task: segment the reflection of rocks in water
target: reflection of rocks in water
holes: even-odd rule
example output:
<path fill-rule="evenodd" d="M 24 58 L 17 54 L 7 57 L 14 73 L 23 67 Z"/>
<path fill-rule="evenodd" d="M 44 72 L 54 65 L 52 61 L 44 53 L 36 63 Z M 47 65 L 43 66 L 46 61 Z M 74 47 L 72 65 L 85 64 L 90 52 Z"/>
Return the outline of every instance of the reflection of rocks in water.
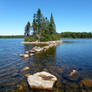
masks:
<path fill-rule="evenodd" d="M 56 47 L 51 47 L 53 48 L 50 48 L 46 51 L 47 55 L 47 56 L 52 57 L 54 57 L 56 51 Z"/>
<path fill-rule="evenodd" d="M 33 59 L 30 63 L 31 67 L 31 69 L 33 72 L 33 73 L 41 71 L 43 71 L 43 69 L 48 69 L 46 70 L 50 72 L 54 71 L 54 69 L 56 65 L 56 61 L 54 61 L 53 57 L 52 59 L 50 55 L 54 56 L 55 52 L 55 48 L 51 48 L 45 52 L 44 51 L 40 53 L 35 54 Z M 47 56 L 48 53 L 49 56 Z"/>
<path fill-rule="evenodd" d="M 56 49 L 56 47 L 51 47 L 53 48 L 50 48 L 46 51 L 44 53 L 44 51 L 40 53 L 36 54 L 34 58 L 37 59 L 43 59 L 47 57 L 54 57 Z"/>

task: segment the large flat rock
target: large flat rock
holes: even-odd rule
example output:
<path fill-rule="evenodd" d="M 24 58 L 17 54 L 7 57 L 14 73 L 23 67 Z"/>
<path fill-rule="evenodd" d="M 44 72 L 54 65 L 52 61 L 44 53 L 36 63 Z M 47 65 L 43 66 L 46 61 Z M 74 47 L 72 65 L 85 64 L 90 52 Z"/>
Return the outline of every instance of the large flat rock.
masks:
<path fill-rule="evenodd" d="M 57 80 L 57 78 L 53 75 L 47 72 L 46 72 L 42 71 L 44 72 L 39 72 L 32 75 L 28 76 L 27 80 L 30 87 L 32 88 L 45 89 L 52 89 L 54 85 L 54 84 Z"/>

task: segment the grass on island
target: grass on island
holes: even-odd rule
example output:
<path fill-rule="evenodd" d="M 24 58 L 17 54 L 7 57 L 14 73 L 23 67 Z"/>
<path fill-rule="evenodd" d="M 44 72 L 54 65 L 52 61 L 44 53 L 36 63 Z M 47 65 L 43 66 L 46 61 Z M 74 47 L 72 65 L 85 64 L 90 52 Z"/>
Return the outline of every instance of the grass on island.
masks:
<path fill-rule="evenodd" d="M 33 42 L 38 41 L 42 42 L 53 41 L 61 39 L 59 38 L 61 37 L 57 34 L 50 35 L 46 34 L 44 34 L 42 38 L 39 39 L 36 35 L 30 36 L 24 38 L 24 41 L 29 41 L 30 42 L 35 41 Z"/>

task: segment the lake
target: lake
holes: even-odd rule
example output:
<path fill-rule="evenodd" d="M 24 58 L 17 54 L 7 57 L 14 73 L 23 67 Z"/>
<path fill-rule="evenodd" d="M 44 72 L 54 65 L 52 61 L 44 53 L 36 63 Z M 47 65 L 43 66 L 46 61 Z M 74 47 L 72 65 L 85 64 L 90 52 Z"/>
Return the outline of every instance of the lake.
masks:
<path fill-rule="evenodd" d="M 56 47 L 54 47 L 49 49 L 45 52 L 42 52 L 33 56 L 32 56 L 29 58 L 25 59 L 20 57 L 19 54 L 24 53 L 28 50 L 30 50 L 35 46 L 29 45 L 23 45 L 19 43 L 23 41 L 23 39 L 0 39 L 0 92 L 89 92 L 92 88 L 88 88 L 87 86 L 82 85 L 82 83 L 81 81 L 86 79 L 88 80 L 92 80 L 92 39 L 62 39 L 63 41 L 64 42 Z M 26 77 L 24 77 L 28 74 L 31 74 L 45 70 L 53 74 L 58 77 L 58 81 L 55 85 L 53 91 L 47 91 L 32 89 L 30 89 L 27 83 Z M 77 74 L 76 74 L 71 78 L 68 76 L 69 74 L 72 70 L 77 70 Z M 31 69 L 27 71 L 23 71 L 23 68 L 27 66 Z M 17 91 L 17 90 L 21 90 L 22 91 Z"/>

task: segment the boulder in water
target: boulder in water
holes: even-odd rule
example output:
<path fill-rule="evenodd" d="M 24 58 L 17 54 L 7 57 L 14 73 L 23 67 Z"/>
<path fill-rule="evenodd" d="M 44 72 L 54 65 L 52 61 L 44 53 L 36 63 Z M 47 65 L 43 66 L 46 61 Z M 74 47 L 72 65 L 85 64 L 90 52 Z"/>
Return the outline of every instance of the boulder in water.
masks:
<path fill-rule="evenodd" d="M 69 76 L 73 76 L 77 71 L 78 70 L 72 70 L 72 71 L 69 75 Z"/>
<path fill-rule="evenodd" d="M 57 80 L 57 78 L 53 75 L 47 72 L 43 71 L 44 72 L 39 72 L 32 75 L 28 76 L 27 80 L 30 87 L 32 88 L 45 89 L 52 89 L 54 84 Z"/>
<path fill-rule="evenodd" d="M 28 58 L 30 56 L 27 54 L 20 54 L 20 57 Z"/>

